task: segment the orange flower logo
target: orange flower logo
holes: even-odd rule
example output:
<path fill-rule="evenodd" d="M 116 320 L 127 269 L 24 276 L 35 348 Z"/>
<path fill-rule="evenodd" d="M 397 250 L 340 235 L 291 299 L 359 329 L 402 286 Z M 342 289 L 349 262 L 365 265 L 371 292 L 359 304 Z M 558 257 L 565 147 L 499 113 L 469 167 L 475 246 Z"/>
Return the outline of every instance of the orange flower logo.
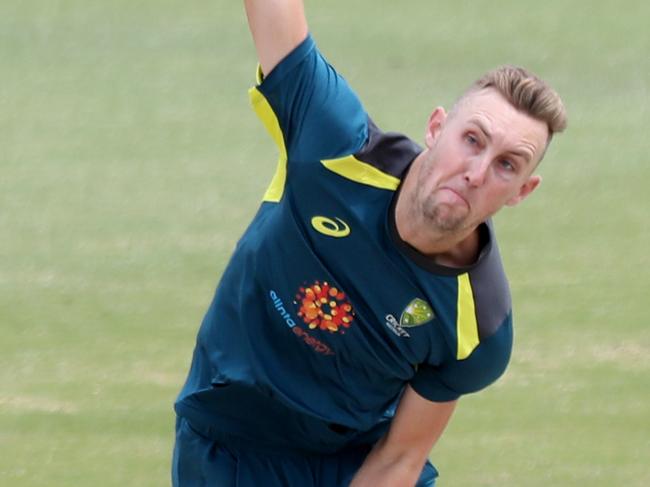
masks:
<path fill-rule="evenodd" d="M 340 332 L 343 334 L 345 329 L 349 328 L 354 319 L 354 312 L 344 293 L 335 287 L 332 287 L 326 282 L 321 283 L 317 280 L 314 284 L 308 287 L 301 287 L 296 297 L 296 303 L 299 307 L 298 315 L 307 324 L 310 329 L 315 329 L 326 330 L 332 333 Z"/>

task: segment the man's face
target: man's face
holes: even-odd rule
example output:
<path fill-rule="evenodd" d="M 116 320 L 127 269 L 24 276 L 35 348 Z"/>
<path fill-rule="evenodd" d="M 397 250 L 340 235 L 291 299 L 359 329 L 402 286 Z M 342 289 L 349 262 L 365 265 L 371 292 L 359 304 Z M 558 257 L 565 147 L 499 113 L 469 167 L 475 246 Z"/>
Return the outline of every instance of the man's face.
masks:
<path fill-rule="evenodd" d="M 431 116 L 426 136 L 427 148 L 417 178 L 417 186 L 413 202 L 426 221 L 439 231 L 460 232 L 474 228 L 504 206 L 517 204 L 535 189 L 541 181 L 540 176 L 530 176 L 543 154 L 549 136 L 546 124 L 516 110 L 494 89 L 486 89 L 471 94 L 459 102 L 448 116 L 440 107 Z"/>

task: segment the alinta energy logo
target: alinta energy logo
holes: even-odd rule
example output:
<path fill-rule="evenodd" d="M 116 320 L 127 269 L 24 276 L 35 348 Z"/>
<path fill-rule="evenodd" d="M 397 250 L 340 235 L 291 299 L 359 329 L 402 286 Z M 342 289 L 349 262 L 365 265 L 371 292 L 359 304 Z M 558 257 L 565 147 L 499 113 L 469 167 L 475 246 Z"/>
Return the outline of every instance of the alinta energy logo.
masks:
<path fill-rule="evenodd" d="M 331 334 L 339 332 L 344 335 L 346 329 L 350 327 L 355 317 L 351 304 L 347 300 L 345 294 L 337 288 L 326 282 L 315 281 L 312 285 L 300 287 L 293 303 L 299 310 L 297 316 L 307 325 L 306 329 L 299 325 L 276 292 L 271 289 L 269 296 L 276 311 L 295 335 L 316 352 L 325 355 L 335 355 L 335 353 L 328 345 L 311 334 L 310 331 L 315 330 L 325 331 Z"/>
<path fill-rule="evenodd" d="M 336 287 L 331 286 L 328 282 L 321 283 L 317 281 L 310 286 L 301 287 L 296 296 L 295 304 L 299 305 L 298 316 L 302 318 L 303 322 L 308 325 L 309 329 L 318 329 L 335 333 L 340 332 L 344 335 L 345 329 L 349 328 L 354 320 L 354 312 L 344 293 Z"/>

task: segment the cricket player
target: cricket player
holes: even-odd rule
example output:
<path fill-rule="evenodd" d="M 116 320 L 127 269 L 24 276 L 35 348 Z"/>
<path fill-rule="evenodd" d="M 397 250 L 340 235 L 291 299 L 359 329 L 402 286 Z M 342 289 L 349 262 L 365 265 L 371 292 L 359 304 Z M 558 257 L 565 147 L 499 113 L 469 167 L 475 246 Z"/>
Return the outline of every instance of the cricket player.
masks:
<path fill-rule="evenodd" d="M 199 330 L 189 375 L 176 403 L 177 423 L 172 473 L 174 486 L 255 487 L 431 487 L 439 475 L 427 456 L 445 428 L 460 396 L 483 389 L 504 373 L 512 348 L 512 304 L 491 218 L 501 207 L 517 205 L 538 187 L 542 178 L 534 173 L 554 133 L 564 130 L 567 118 L 560 98 L 548 85 L 523 68 L 499 67 L 474 83 L 448 111 L 436 107 L 426 123 L 423 147 L 400 133 L 385 132 L 376 125 L 344 78 L 324 59 L 308 30 L 302 0 L 245 0 L 245 6 L 259 62 L 256 84 L 249 92 L 252 106 L 280 152 L 276 171 L 254 219 L 238 243 Z"/>

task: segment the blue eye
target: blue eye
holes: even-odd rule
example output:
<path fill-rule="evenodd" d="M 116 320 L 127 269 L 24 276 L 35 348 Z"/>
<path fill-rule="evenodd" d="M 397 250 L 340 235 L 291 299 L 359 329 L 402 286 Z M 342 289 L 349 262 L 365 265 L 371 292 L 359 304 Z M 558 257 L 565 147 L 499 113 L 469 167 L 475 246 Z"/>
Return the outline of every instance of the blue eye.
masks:
<path fill-rule="evenodd" d="M 500 163 L 502 168 L 508 171 L 513 171 L 515 170 L 515 166 L 509 161 L 504 159 L 505 160 L 501 160 Z"/>
<path fill-rule="evenodd" d="M 478 141 L 473 135 L 469 134 L 468 133 L 465 137 L 466 140 L 469 144 L 473 145 L 475 145 L 479 142 Z"/>

